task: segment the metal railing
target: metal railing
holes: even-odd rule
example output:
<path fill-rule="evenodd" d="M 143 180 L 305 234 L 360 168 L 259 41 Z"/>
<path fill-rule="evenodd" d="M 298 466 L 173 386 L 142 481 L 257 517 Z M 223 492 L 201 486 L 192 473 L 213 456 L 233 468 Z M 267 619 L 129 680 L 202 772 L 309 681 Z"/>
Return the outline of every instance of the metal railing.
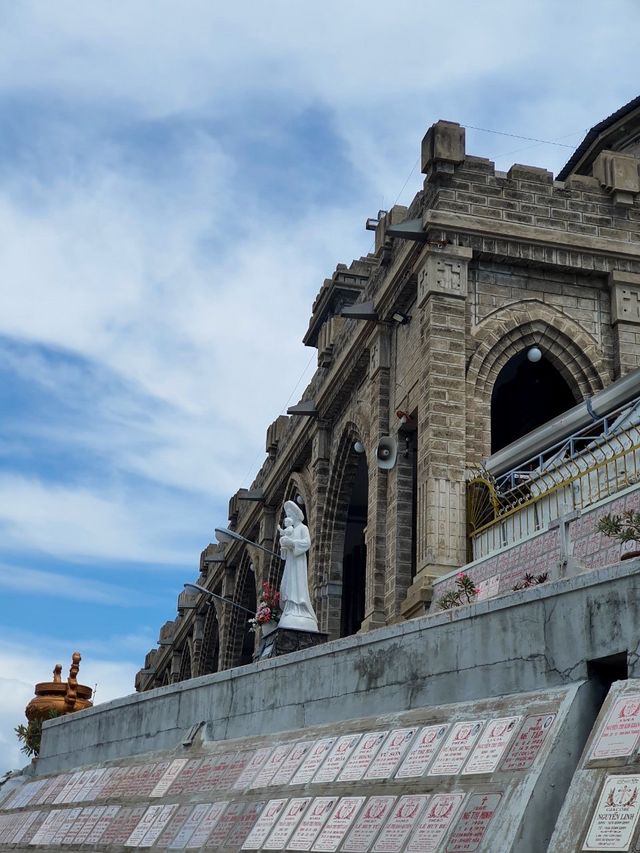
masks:
<path fill-rule="evenodd" d="M 495 477 L 481 469 L 470 473 L 467 483 L 467 525 L 475 559 L 522 539 L 548 526 L 549 522 L 572 511 L 585 508 L 635 483 L 640 482 L 640 397 L 603 417 L 508 471 Z"/>

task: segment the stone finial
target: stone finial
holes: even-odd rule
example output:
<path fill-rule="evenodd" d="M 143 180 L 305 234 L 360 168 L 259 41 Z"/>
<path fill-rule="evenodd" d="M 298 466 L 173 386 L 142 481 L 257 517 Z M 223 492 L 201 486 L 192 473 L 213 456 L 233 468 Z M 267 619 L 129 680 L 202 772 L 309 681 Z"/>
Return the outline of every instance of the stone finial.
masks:
<path fill-rule="evenodd" d="M 438 172 L 453 172 L 455 166 L 463 162 L 465 155 L 465 128 L 458 123 L 440 120 L 430 127 L 422 141 L 421 156 L 421 169 L 422 173 L 429 176 Z"/>
<path fill-rule="evenodd" d="M 61 683 L 62 664 L 56 664 L 53 671 L 53 683 Z"/>

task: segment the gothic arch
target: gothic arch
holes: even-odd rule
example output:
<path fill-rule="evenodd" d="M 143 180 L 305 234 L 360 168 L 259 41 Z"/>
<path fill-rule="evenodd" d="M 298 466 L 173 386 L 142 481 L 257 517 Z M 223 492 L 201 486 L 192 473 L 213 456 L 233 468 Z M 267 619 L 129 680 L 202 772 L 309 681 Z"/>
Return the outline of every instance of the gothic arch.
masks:
<path fill-rule="evenodd" d="M 184 645 L 182 651 L 178 681 L 184 681 L 192 678 L 192 666 L 191 645 L 190 640 L 187 640 Z"/>
<path fill-rule="evenodd" d="M 360 461 L 360 456 L 353 450 L 354 442 L 359 441 L 366 447 L 366 437 L 360 432 L 356 423 L 350 421 L 345 426 L 335 446 L 330 472 L 324 510 L 319 537 L 318 560 L 318 581 L 321 592 L 319 598 L 318 617 L 323 630 L 328 632 L 332 638 L 340 635 L 342 600 L 343 568 L 343 558 L 347 528 L 347 517 L 351 493 Z"/>
<path fill-rule="evenodd" d="M 228 610 L 228 638 L 224 658 L 224 669 L 251 662 L 252 642 L 253 634 L 249 635 L 248 622 L 251 614 L 231 605 L 224 605 Z M 256 595 L 255 576 L 254 572 L 250 567 L 252 563 L 250 555 L 245 548 L 236 573 L 233 601 L 252 612 L 256 611 Z"/>
<path fill-rule="evenodd" d="M 491 454 L 490 412 L 492 391 L 499 373 L 511 358 L 530 346 L 538 345 L 572 390 L 577 400 L 586 398 L 602 388 L 609 379 L 602 353 L 594 338 L 577 323 L 556 309 L 537 300 L 528 300 L 494 312 L 485 319 L 472 334 L 479 343 L 469 362 L 467 373 L 467 427 L 469 462 L 476 463 Z"/>
<path fill-rule="evenodd" d="M 219 667 L 219 625 L 216 607 L 212 603 L 208 607 L 204 622 L 202 646 L 200 656 L 199 675 L 204 675 L 213 673 L 218 671 Z"/>

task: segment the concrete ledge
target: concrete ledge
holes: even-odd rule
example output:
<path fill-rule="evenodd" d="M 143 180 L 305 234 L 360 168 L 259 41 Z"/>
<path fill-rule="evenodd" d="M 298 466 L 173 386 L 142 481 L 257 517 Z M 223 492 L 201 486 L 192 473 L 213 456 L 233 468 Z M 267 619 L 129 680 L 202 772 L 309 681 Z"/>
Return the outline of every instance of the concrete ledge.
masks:
<path fill-rule="evenodd" d="M 631 560 L 602 569 L 452 610 L 419 618 L 296 653 L 134 695 L 46 723 L 38 773 L 46 773 L 157 750 L 174 748 L 192 723 L 206 721 L 206 738 L 217 740 L 270 733 L 366 716 L 372 712 L 384 713 L 554 687 L 587 678 L 587 661 L 627 652 L 630 675 L 640 674 L 638 650 L 640 615 L 640 560 Z"/>

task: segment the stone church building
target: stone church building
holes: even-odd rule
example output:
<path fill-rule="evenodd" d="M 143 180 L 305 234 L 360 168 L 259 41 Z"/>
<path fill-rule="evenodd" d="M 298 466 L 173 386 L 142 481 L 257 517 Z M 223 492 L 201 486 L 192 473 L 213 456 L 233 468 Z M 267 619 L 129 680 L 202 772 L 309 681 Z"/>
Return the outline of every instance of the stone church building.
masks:
<path fill-rule="evenodd" d="M 318 352 L 318 367 L 299 404 L 269 425 L 266 435 L 266 457 L 249 490 L 240 489 L 229 501 L 229 529 L 268 550 L 277 550 L 276 528 L 285 499 L 299 501 L 314 540 L 309 557 L 309 584 L 320 627 L 332 639 L 365 632 L 425 614 L 441 581 L 482 554 L 473 544 L 477 528 L 489 529 L 500 511 L 490 460 L 524 435 L 585 400 L 640 365 L 640 97 L 592 128 L 557 177 L 544 169 L 516 164 L 505 173 L 466 150 L 464 126 L 439 120 L 422 139 L 421 160 L 424 183 L 409 207 L 397 206 L 366 222 L 375 233 L 375 252 L 338 267 L 319 289 L 303 341 Z M 255 643 L 242 611 L 188 589 L 179 595 L 177 617 L 160 628 L 159 647 L 150 651 L 136 681 L 136 690 L 146 690 L 251 662 Z M 281 561 L 239 540 L 227 545 L 210 545 L 201 553 L 199 584 L 253 611 L 264 579 L 278 586 Z M 498 551 L 515 542 L 511 533 L 499 543 Z M 539 350 L 539 361 L 528 358 L 532 348 Z"/>
<path fill-rule="evenodd" d="M 408 208 L 396 206 L 366 222 L 375 233 L 375 252 L 336 269 L 317 294 L 304 342 L 318 351 L 318 368 L 301 400 L 267 428 L 266 457 L 251 486 L 230 497 L 228 525 L 202 553 L 197 585 L 185 584 L 174 620 L 165 623 L 136 680 L 137 693 L 44 722 L 38 762 L 0 780 L 0 849 L 26 851 L 216 850 L 220 853 L 285 850 L 319 853 L 573 853 L 640 850 L 640 552 L 601 526 L 603 517 L 640 513 L 640 97 L 592 128 L 559 175 L 521 164 L 499 173 L 490 161 L 466 153 L 464 127 L 439 120 L 422 139 L 423 187 Z M 312 535 L 307 578 L 324 643 L 315 632 L 276 630 L 270 636 L 302 641 L 272 657 L 247 626 L 264 582 L 280 585 L 277 527 L 288 499 L 300 506 Z M 464 582 L 467 597 L 451 603 Z"/>

